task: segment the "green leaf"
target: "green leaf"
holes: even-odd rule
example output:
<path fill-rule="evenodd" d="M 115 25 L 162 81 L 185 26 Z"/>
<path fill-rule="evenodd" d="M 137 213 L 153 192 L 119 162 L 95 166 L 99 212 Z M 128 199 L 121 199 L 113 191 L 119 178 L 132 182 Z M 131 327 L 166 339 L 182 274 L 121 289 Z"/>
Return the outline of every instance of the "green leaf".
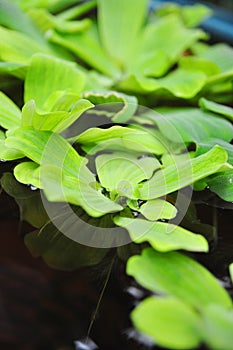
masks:
<path fill-rule="evenodd" d="M 161 298 L 149 297 L 141 302 L 139 306 L 134 309 L 131 315 L 134 326 L 140 331 L 151 337 L 155 342 L 157 344 L 165 348 L 174 349 L 183 349 L 185 350 L 197 347 L 201 341 L 202 337 L 202 333 L 200 327 L 200 319 L 198 314 L 188 305 L 179 300 L 172 297 Z"/>
<path fill-rule="evenodd" d="M 11 133 L 11 135 L 7 138 L 6 143 L 8 147 L 14 148 L 18 150 L 24 154 L 24 155 L 38 164 L 49 165 L 54 165 L 60 167 L 64 167 L 67 173 L 71 175 L 76 176 L 78 172 L 79 168 L 81 164 L 85 163 L 85 160 L 71 147 L 67 141 L 57 134 L 50 131 L 45 131 L 35 130 L 30 127 L 23 127 L 25 128 L 20 128 Z M 88 171 L 88 169 L 86 175 L 88 179 Z"/>
<path fill-rule="evenodd" d="M 217 44 L 209 46 L 208 49 L 203 51 L 199 56 L 209 61 L 214 63 L 220 68 L 221 72 L 222 72 L 232 71 L 233 59 L 233 49 L 229 45 L 222 43 L 218 44 Z"/>
<path fill-rule="evenodd" d="M 114 222 L 119 226 L 123 227 L 127 229 L 133 242 L 137 243 L 148 242 L 157 250 L 163 252 L 180 249 L 184 249 L 190 251 L 208 251 L 208 244 L 204 237 L 198 234 L 195 234 L 181 227 L 172 224 L 161 222 L 153 222 L 142 219 L 138 219 L 136 218 L 132 219 L 118 216 L 114 218 Z"/>
<path fill-rule="evenodd" d="M 0 27 L 0 35 L 1 39 L 0 46 L 0 60 L 8 62 L 15 62 L 23 64 L 28 64 L 32 56 L 33 55 L 39 52 L 44 53 L 50 54 L 52 52 L 49 48 L 42 45 L 38 42 L 32 39 L 26 35 L 22 33 L 4 28 L 5 27 Z"/>
<path fill-rule="evenodd" d="M 232 308 L 232 302 L 230 297 L 223 287 L 219 284 L 215 278 L 210 272 L 197 262 L 185 255 L 175 252 L 161 253 L 156 251 L 151 248 L 144 249 L 141 256 L 134 256 L 130 258 L 127 264 L 127 273 L 135 278 L 142 286 L 162 295 L 170 295 L 179 299 L 185 303 L 187 303 L 202 312 L 204 306 L 207 306 L 213 304 L 218 304 L 226 308 Z"/>
<path fill-rule="evenodd" d="M 96 166 L 97 172 L 101 185 L 111 192 L 113 191 L 116 194 L 124 196 L 131 198 L 131 195 L 134 191 L 136 185 L 140 182 L 146 179 L 150 178 L 155 170 L 161 167 L 161 165 L 157 159 L 152 157 L 142 157 L 138 158 L 138 156 L 134 154 L 123 152 L 116 152 L 109 154 L 104 154 L 97 156 L 96 161 Z"/>
<path fill-rule="evenodd" d="M 107 129 L 93 128 L 88 129 L 78 136 L 75 141 L 81 144 L 89 144 L 91 149 L 91 153 L 99 151 L 99 145 L 106 150 L 113 150 L 111 149 L 121 150 L 125 151 L 126 149 L 132 151 L 139 152 L 142 154 L 149 153 L 153 153 L 159 155 L 165 153 L 165 148 L 160 140 L 142 128 L 113 126 Z"/>
<path fill-rule="evenodd" d="M 157 108 L 155 111 L 163 115 L 160 118 L 157 114 L 153 119 L 150 115 L 150 120 L 152 120 L 159 128 L 162 133 L 168 138 L 172 141 L 174 140 L 174 130 L 178 130 L 177 131 L 185 143 L 193 142 L 205 142 L 205 141 L 213 138 L 220 139 L 227 141 L 231 141 L 233 133 L 233 127 L 231 123 L 221 118 L 213 113 L 207 111 L 203 111 L 197 108 L 188 107 L 178 108 L 175 107 L 171 108 Z M 192 128 L 189 126 L 192 125 Z"/>
<path fill-rule="evenodd" d="M 0 159 L 6 161 L 8 161 L 23 158 L 24 156 L 24 154 L 18 150 L 13 148 L 11 148 L 7 146 L 5 140 L 6 142 L 6 137 L 4 132 L 1 132 L 0 135 Z"/>
<path fill-rule="evenodd" d="M 41 188 L 40 177 L 39 165 L 33 162 L 23 162 L 19 164 L 14 168 L 14 175 L 17 180 L 21 183 L 28 185 L 28 184 L 32 185 L 37 188 Z"/>
<path fill-rule="evenodd" d="M 8 28 L 25 34 L 29 36 L 35 41 L 38 43 L 45 45 L 46 42 L 43 37 L 40 31 L 29 17 L 18 7 L 10 1 L 6 1 L 2 0 L 0 2 L 0 24 Z"/>
<path fill-rule="evenodd" d="M 113 62 L 109 58 L 105 52 L 102 47 L 97 29 L 94 24 L 84 32 L 78 33 L 73 34 L 59 33 L 52 32 L 49 38 L 50 41 L 57 44 L 61 47 L 66 48 L 80 58 L 89 65 L 105 75 L 116 78 L 119 77 L 119 70 Z"/>
<path fill-rule="evenodd" d="M 3 75 L 10 75 L 17 78 L 21 79 L 25 79 L 26 72 L 27 70 L 27 66 L 26 64 L 11 62 L 0 62 L 0 74 Z M 8 79 L 9 81 L 9 76 Z"/>
<path fill-rule="evenodd" d="M 85 178 L 86 169 L 82 166 L 75 177 L 66 174 L 66 169 L 62 170 L 61 168 L 55 166 L 51 166 L 42 166 L 41 171 L 41 180 L 47 199 L 52 202 L 66 202 L 80 206 L 91 216 L 96 218 L 109 213 L 120 211 L 124 208 L 122 206 L 112 201 L 107 197 L 104 196 L 99 189 L 95 181 L 95 177 L 89 174 L 89 179 Z"/>
<path fill-rule="evenodd" d="M 193 159 L 187 159 L 183 161 L 171 165 L 164 168 L 164 169 L 157 172 L 154 175 L 149 181 L 139 184 L 138 188 L 140 192 L 140 199 L 154 199 L 173 192 L 192 184 L 197 181 L 210 175 L 220 170 L 222 166 L 226 165 L 227 159 L 227 154 L 225 150 L 218 146 L 215 146 L 213 149 L 206 153 Z"/>
<path fill-rule="evenodd" d="M 142 26 L 146 19 L 148 0 L 130 0 L 126 1 L 122 0 L 110 0 L 106 1 L 102 0 L 98 0 L 98 20 L 100 35 L 102 43 L 109 55 L 111 57 L 121 66 L 131 57 L 132 51 L 137 40 Z"/>
<path fill-rule="evenodd" d="M 197 150 L 195 154 L 196 156 L 207 152 L 213 147 L 216 145 L 218 145 L 225 149 L 227 151 L 228 155 L 228 161 L 232 166 L 233 164 L 233 145 L 227 142 L 222 139 L 218 139 L 214 138 L 204 142 L 202 142 L 198 143 L 197 148 Z"/>
<path fill-rule="evenodd" d="M 35 101 L 33 100 L 28 101 L 24 106 L 22 110 L 22 119 L 21 126 L 23 127 L 27 126 L 31 126 L 35 129 L 40 130 L 48 130 L 60 133 L 66 129 L 71 125 L 87 110 L 94 106 L 87 100 L 81 99 L 83 100 L 78 100 L 76 95 L 75 102 L 73 97 L 73 105 L 70 112 L 66 111 L 61 111 L 41 112 L 37 107 L 36 109 Z M 58 109 L 58 107 L 62 108 L 62 101 L 57 101 L 52 109 Z"/>
<path fill-rule="evenodd" d="M 103 195 L 96 186 L 96 180 L 94 176 L 86 166 L 87 160 L 83 158 L 74 150 L 67 141 L 57 134 L 47 131 L 43 131 L 35 130 L 29 127 L 17 129 L 7 140 L 7 145 L 19 150 L 28 158 L 41 165 L 40 172 L 40 185 L 44 190 L 47 197 L 50 201 L 66 201 L 76 205 L 80 205 L 92 216 L 96 217 L 101 216 L 108 212 L 115 212 L 123 209 L 120 205 L 112 201 Z M 31 180 L 34 181 L 33 175 Z"/>
<path fill-rule="evenodd" d="M 229 170 L 231 171 L 220 172 L 211 177 L 210 177 L 205 180 L 211 191 L 215 193 L 224 200 L 232 202 L 233 200 L 233 170 Z"/>
<path fill-rule="evenodd" d="M 88 28 L 91 23 L 90 19 L 86 18 L 82 20 L 70 21 L 63 20 L 60 16 L 53 16 L 48 10 L 39 8 L 35 9 L 31 9 L 28 13 L 30 17 L 33 21 L 41 30 L 46 36 L 46 32 L 50 30 L 56 30 L 60 32 L 69 33 L 73 33 L 85 30 Z"/>
<path fill-rule="evenodd" d="M 154 199 L 156 200 L 151 200 L 141 205 L 138 211 L 147 219 L 151 221 L 155 221 L 159 219 L 171 219 L 175 217 L 177 213 L 177 209 L 172 204 L 167 201 L 160 199 Z"/>
<path fill-rule="evenodd" d="M 119 85 L 120 88 L 127 91 L 131 91 L 137 93 L 141 93 L 156 92 L 156 91 L 160 92 L 165 89 L 173 95 L 180 98 L 189 99 L 193 97 L 201 90 L 204 85 L 206 81 L 206 76 L 203 72 L 195 71 L 190 71 L 180 68 L 173 71 L 164 77 L 159 79 L 147 78 L 137 74 L 126 77 Z"/>
<path fill-rule="evenodd" d="M 156 21 L 154 21 L 147 25 L 138 40 L 140 49 L 140 53 L 150 52 L 154 52 L 158 50 L 162 51 L 169 57 L 170 65 L 171 67 L 183 53 L 183 52 L 191 47 L 194 43 L 200 39 L 206 39 L 206 34 L 202 31 L 198 29 L 186 29 L 181 20 L 175 15 L 171 14 Z"/>
<path fill-rule="evenodd" d="M 180 67 L 189 71 L 193 71 L 197 70 L 198 71 L 202 71 L 206 76 L 210 76 L 215 75 L 220 73 L 220 70 L 218 66 L 214 63 L 195 56 L 184 56 L 186 57 L 182 57 L 179 61 L 179 65 Z"/>
<path fill-rule="evenodd" d="M 187 27 L 195 27 L 199 25 L 204 19 L 212 14 L 212 10 L 208 7 L 204 5 L 198 3 L 194 5 L 194 4 L 190 6 L 189 5 L 185 5 L 179 6 L 178 4 L 174 3 L 165 3 L 157 9 L 156 10 L 156 15 L 159 16 L 165 16 L 171 14 L 177 14 Z"/>
<path fill-rule="evenodd" d="M 4 173 L 1 179 L 1 185 L 6 192 L 12 197 L 14 198 L 19 207 L 21 220 L 25 220 L 33 226 L 38 228 L 42 226 L 48 219 L 48 217 L 41 200 L 41 196 L 39 191 L 32 190 L 28 187 L 21 184 L 15 179 L 11 173 Z"/>
<path fill-rule="evenodd" d="M 72 63 L 60 59 L 45 55 L 41 54 L 37 54 L 33 56 L 26 76 L 25 83 L 24 100 L 26 102 L 33 99 L 38 107 L 42 108 L 44 104 L 51 94 L 56 91 L 64 90 L 77 93 L 81 91 L 85 84 L 85 77 L 83 73 Z M 53 74 L 54 70 L 57 74 Z"/>
<path fill-rule="evenodd" d="M 133 116 L 136 111 L 138 106 L 136 97 L 132 96 L 125 95 L 125 94 L 113 91 L 109 91 L 105 92 L 84 92 L 83 97 L 87 99 L 95 105 L 99 105 L 101 106 L 107 117 L 110 117 L 114 122 L 121 123 L 126 123 Z M 98 109 L 94 109 L 92 112 L 97 114 L 103 112 L 99 110 L 99 106 Z"/>
<path fill-rule="evenodd" d="M 204 318 L 203 323 L 203 328 L 204 330 L 203 335 L 205 342 L 208 346 L 210 348 L 214 350 L 218 350 L 222 349 L 227 350 L 231 350 L 233 342 L 233 312 L 231 308 L 231 310 L 227 310 L 218 305 L 210 305 L 203 309 Z"/>
<path fill-rule="evenodd" d="M 210 111 L 221 115 L 232 121 L 233 121 L 233 108 L 232 108 L 228 106 L 222 105 L 218 103 L 211 101 L 208 100 L 204 98 L 201 98 L 199 101 L 199 106 L 205 110 L 209 110 Z"/>
<path fill-rule="evenodd" d="M 20 125 L 21 113 L 20 109 L 17 106 L 9 97 L 2 92 L 0 90 L 0 126 L 5 129 L 12 129 L 16 128 Z"/>

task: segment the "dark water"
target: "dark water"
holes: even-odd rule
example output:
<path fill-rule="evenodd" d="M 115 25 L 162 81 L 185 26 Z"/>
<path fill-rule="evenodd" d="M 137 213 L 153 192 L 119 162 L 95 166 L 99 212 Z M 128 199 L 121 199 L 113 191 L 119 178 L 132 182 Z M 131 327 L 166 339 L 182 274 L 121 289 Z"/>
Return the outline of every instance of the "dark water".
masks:
<path fill-rule="evenodd" d="M 130 311 L 138 300 L 146 295 L 144 291 L 125 275 L 125 267 L 123 262 L 116 258 L 112 269 L 111 276 L 100 304 L 90 335 L 93 342 L 87 346 L 81 341 L 87 336 L 87 332 L 99 299 L 101 291 L 106 280 L 107 271 L 115 254 L 113 250 L 99 265 L 89 268 L 85 268 L 72 272 L 57 271 L 48 267 L 42 260 L 33 258 L 24 245 L 23 239 L 19 234 L 18 209 L 13 200 L 3 193 L 0 197 L 0 231 L 1 235 L 0 258 L 0 349 L 9 350 L 72 350 L 76 349 L 87 350 L 121 350 L 154 349 L 146 339 L 142 338 L 133 330 L 129 317 Z M 199 216 L 202 222 L 212 224 L 214 220 L 217 224 L 218 240 L 209 255 L 199 254 L 195 257 L 215 274 L 218 279 L 232 292 L 231 285 L 228 274 L 228 266 L 233 260 L 232 209 L 213 208 L 213 204 L 208 198 L 207 203 L 198 204 L 197 208 Z M 29 232 L 31 229 L 27 224 L 23 224 L 19 231 Z"/>

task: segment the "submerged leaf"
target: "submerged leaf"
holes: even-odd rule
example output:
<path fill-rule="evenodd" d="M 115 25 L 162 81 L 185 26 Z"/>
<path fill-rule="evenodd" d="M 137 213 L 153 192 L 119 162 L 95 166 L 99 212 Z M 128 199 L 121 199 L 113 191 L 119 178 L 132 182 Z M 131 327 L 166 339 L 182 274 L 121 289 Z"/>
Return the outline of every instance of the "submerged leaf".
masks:
<path fill-rule="evenodd" d="M 4 173 L 1 179 L 1 185 L 3 188 L 10 196 L 14 198 L 19 207 L 20 213 L 20 219 L 26 221 L 36 228 L 38 228 L 45 224 L 48 219 L 48 217 L 41 200 L 41 196 L 39 191 L 31 190 L 30 187 L 27 187 L 21 184 L 17 181 L 15 179 L 11 173 Z"/>
<path fill-rule="evenodd" d="M 39 230 L 33 232 L 26 235 L 24 240 L 27 247 L 34 257 L 42 257 L 45 262 L 51 267 L 61 270 L 71 271 L 84 266 L 89 266 L 98 264 L 104 257 L 107 253 L 108 249 L 98 248 L 98 249 L 80 244 L 69 238 L 63 234 L 50 222 L 49 222 Z M 77 232 L 83 228 L 77 223 L 75 225 Z"/>

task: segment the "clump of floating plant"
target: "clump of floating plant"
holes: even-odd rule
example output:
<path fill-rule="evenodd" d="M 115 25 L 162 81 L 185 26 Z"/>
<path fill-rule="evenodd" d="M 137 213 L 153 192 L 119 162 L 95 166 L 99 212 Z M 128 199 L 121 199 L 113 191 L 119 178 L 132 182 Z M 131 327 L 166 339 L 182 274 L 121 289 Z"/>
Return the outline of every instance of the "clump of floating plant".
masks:
<path fill-rule="evenodd" d="M 192 349 L 203 343 L 213 349 L 230 349 L 232 345 L 233 316 L 231 298 L 206 269 L 183 253 L 174 251 L 207 252 L 211 228 L 200 224 L 190 201 L 193 190 L 201 191 L 207 188 L 226 201 L 233 201 L 233 147 L 231 143 L 233 134 L 232 85 L 233 50 L 225 44 L 209 46 L 201 41 L 209 39 L 202 30 L 195 28 L 210 12 L 205 6 L 183 7 L 168 5 L 156 12 L 148 11 L 148 0 L 102 0 L 85 2 L 75 5 L 76 1 L 48 1 L 45 6 L 39 1 L 33 1 L 33 7 L 26 1 L 11 2 L 0 0 L 0 65 L 1 85 L 0 100 L 0 159 L 11 164 L 13 173 L 2 171 L 1 186 L 19 204 L 21 219 L 29 222 L 36 229 L 25 236 L 25 243 L 35 257 L 41 257 L 53 268 L 72 270 L 81 266 L 98 264 L 113 246 L 123 258 L 138 253 L 127 262 L 127 273 L 153 295 L 142 301 L 131 314 L 134 326 L 140 331 L 151 337 L 156 344 L 173 349 Z M 23 99 L 15 88 L 23 80 Z M 131 253 L 123 246 L 132 242 Z M 97 6 L 97 15 L 88 13 Z M 187 217 L 192 215 L 192 223 Z"/>
<path fill-rule="evenodd" d="M 21 4 L 22 10 L 12 3 L 1 0 L 0 32 L 1 36 L 0 51 L 1 66 L 0 71 L 4 77 L 11 75 L 18 78 L 23 79 L 33 54 L 38 53 L 43 53 L 73 61 L 78 60 L 83 69 L 89 77 L 88 84 L 95 88 L 111 88 L 135 94 L 150 96 L 150 104 L 154 105 L 163 100 L 168 102 L 174 99 L 196 99 L 203 96 L 219 102 L 228 102 L 232 100 L 232 66 L 233 52 L 231 47 L 226 44 L 218 44 L 210 46 L 202 41 L 208 39 L 208 35 L 196 26 L 212 13 L 209 9 L 201 5 L 182 7 L 173 7 L 169 6 L 155 12 L 148 12 L 149 0 L 126 1 L 122 0 L 99 0 L 95 2 L 91 1 L 66 10 L 64 5 L 56 14 L 56 7 L 51 4 L 46 8 Z M 88 15 L 88 11 L 97 5 L 97 17 Z M 17 12 L 17 21 L 14 20 Z"/>

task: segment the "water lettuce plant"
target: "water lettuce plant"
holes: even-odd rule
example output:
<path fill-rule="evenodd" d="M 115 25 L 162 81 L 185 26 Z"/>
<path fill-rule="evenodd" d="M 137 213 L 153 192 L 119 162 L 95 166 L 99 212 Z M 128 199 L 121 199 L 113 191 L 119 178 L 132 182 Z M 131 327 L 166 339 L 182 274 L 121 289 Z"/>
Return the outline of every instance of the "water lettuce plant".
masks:
<path fill-rule="evenodd" d="M 19 205 L 20 219 L 29 222 L 35 230 L 25 235 L 24 241 L 34 257 L 42 257 L 51 267 L 68 270 L 99 263 L 114 246 L 119 256 L 127 261 L 127 274 L 134 277 L 139 284 L 151 292 L 151 296 L 142 301 L 132 312 L 133 325 L 140 331 L 151 337 L 156 344 L 173 349 L 195 348 L 203 343 L 212 349 L 230 349 L 232 342 L 232 299 L 211 273 L 189 256 L 190 252 L 208 252 L 210 242 L 214 239 L 211 226 L 201 224 L 191 202 L 192 191 L 210 190 L 226 201 L 233 202 L 233 146 L 232 71 L 233 49 L 225 44 L 208 45 L 203 43 L 209 36 L 196 26 L 211 12 L 202 5 L 194 7 L 165 6 L 156 12 L 148 11 L 147 0 L 102 0 L 79 3 L 67 9 L 74 1 L 50 0 L 46 4 L 39 1 L 0 1 L 0 65 L 1 85 L 0 100 L 0 157 L 3 165 L 9 164 L 10 172 L 1 171 L 1 186 Z M 14 88 L 20 82 L 23 92 L 23 98 Z M 97 6 L 97 15 L 88 12 Z M 129 243 L 129 250 L 123 246 Z"/>
<path fill-rule="evenodd" d="M 40 52 L 73 61 L 77 59 L 86 66 L 82 69 L 89 75 L 91 87 L 111 88 L 141 95 L 153 95 L 153 105 L 159 100 L 175 98 L 190 99 L 202 96 L 208 97 L 212 100 L 227 102 L 231 99 L 232 64 L 233 56 L 232 48 L 224 44 L 209 46 L 200 41 L 209 38 L 203 31 L 192 27 L 200 23 L 211 12 L 206 8 L 200 5 L 192 9 L 188 8 L 165 11 L 155 14 L 148 11 L 148 1 L 97 1 L 98 14 L 97 19 L 84 18 L 80 21 L 72 20 L 80 15 L 80 5 L 69 10 L 53 15 L 49 12 L 49 8 L 29 8 L 24 12 L 14 4 L 7 1 L 1 0 L 1 15 L 0 19 L 1 43 L 1 70 L 2 74 L 12 75 L 18 78 L 24 78 L 28 65 L 33 54 Z M 97 70 L 94 74 L 85 68 Z M 132 10 L 136 15 L 131 16 Z M 91 7 L 95 5 L 90 1 Z M 14 20 L 17 13 L 17 21 Z"/>

